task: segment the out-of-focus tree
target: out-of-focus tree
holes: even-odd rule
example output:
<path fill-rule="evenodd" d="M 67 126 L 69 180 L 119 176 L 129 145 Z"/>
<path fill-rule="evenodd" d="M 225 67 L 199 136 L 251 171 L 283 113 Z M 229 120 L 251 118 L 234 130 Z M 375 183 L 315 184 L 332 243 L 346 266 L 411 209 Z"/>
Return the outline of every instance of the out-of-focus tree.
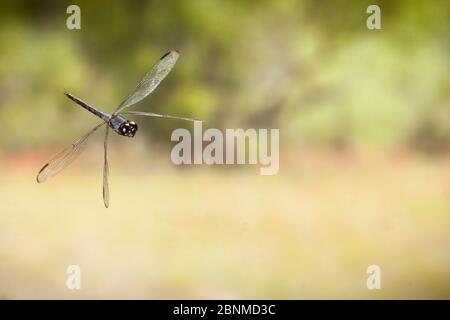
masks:
<path fill-rule="evenodd" d="M 1 146 L 12 148 L 66 141 L 87 129 L 94 119 L 65 99 L 62 92 L 69 91 L 109 111 L 135 86 L 142 76 L 165 51 L 174 47 L 181 52 L 181 58 L 170 75 L 152 96 L 137 105 L 137 109 L 207 119 L 209 127 L 280 126 L 285 143 L 296 144 L 374 147 L 386 147 L 409 144 L 416 146 L 432 145 L 441 150 L 449 150 L 448 56 L 449 4 L 445 1 L 415 1 L 377 1 L 382 11 L 382 30 L 367 30 L 366 25 L 366 8 L 374 1 L 315 1 L 311 0 L 265 1 L 192 1 L 80 1 L 82 30 L 67 30 L 65 24 L 67 3 L 16 1 L 3 4 L 0 13 L 0 115 L 2 122 Z M 149 137 L 160 138 L 167 142 L 170 131 L 177 126 L 190 126 L 181 122 L 147 120 L 140 123 Z"/>

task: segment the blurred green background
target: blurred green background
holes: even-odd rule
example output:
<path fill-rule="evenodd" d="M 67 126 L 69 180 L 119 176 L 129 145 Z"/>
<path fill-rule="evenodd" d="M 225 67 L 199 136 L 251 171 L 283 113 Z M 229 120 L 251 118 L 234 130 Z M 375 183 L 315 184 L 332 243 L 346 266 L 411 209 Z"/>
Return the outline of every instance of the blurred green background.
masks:
<path fill-rule="evenodd" d="M 450 4 L 446 1 L 316 1 L 312 0 L 260 1 L 191 1 L 60 1 L 5 1 L 0 7 L 0 298 L 298 298 L 450 298 L 450 145 L 449 56 Z M 146 118 L 137 119 L 140 130 L 133 140 L 115 135 L 110 139 L 111 207 L 104 210 L 101 197 L 102 135 L 98 133 L 80 159 L 51 181 L 38 186 L 34 175 L 49 158 L 99 122 L 93 116 L 63 96 L 66 90 L 109 113 L 136 85 L 157 59 L 171 48 L 181 51 L 177 65 L 156 91 L 132 109 L 205 119 L 209 128 L 280 128 L 280 170 L 277 176 L 259 176 L 259 166 L 174 166 L 170 160 L 170 133 L 176 128 L 193 126 L 174 120 Z M 71 291 L 66 288 L 66 268 L 73 263 L 82 269 L 82 291 Z M 366 268 L 374 263 L 382 269 L 382 289 L 371 291 L 366 288 Z M 366 29 L 367 8 L 371 3 L 381 6 L 382 30 Z M 72 3 L 81 7 L 81 30 L 66 29 L 67 8 Z"/>

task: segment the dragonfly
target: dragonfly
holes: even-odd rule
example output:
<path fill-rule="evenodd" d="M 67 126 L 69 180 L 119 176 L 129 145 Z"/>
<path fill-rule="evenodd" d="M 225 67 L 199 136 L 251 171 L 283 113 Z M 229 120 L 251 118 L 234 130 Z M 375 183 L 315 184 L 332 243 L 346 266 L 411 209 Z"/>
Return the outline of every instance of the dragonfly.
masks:
<path fill-rule="evenodd" d="M 85 149 L 88 140 L 97 130 L 106 125 L 103 144 L 104 148 L 103 179 L 103 199 L 105 207 L 109 208 L 110 199 L 109 184 L 108 179 L 109 173 L 108 154 L 108 144 L 109 132 L 111 129 L 121 136 L 132 138 L 134 137 L 138 129 L 136 122 L 128 120 L 126 116 L 141 116 L 176 119 L 190 121 L 201 121 L 190 118 L 167 115 L 138 111 L 127 111 L 126 109 L 139 102 L 152 93 L 169 73 L 179 58 L 179 51 L 173 50 L 164 54 L 145 76 L 134 90 L 123 100 L 111 115 L 96 108 L 70 93 L 64 93 L 67 97 L 102 120 L 101 122 L 79 139 L 63 150 L 55 156 L 41 168 L 36 179 L 38 183 L 44 182 L 49 178 L 55 176 L 75 160 Z"/>

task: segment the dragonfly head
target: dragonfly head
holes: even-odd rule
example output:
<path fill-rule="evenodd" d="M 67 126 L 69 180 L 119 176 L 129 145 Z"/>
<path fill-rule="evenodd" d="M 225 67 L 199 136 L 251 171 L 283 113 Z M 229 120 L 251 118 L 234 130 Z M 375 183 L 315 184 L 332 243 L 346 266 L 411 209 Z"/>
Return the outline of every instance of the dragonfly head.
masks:
<path fill-rule="evenodd" d="M 137 131 L 138 127 L 136 123 L 132 121 L 128 121 L 128 120 L 126 121 L 120 125 L 118 132 L 121 135 L 129 137 L 134 137 L 134 136 Z"/>

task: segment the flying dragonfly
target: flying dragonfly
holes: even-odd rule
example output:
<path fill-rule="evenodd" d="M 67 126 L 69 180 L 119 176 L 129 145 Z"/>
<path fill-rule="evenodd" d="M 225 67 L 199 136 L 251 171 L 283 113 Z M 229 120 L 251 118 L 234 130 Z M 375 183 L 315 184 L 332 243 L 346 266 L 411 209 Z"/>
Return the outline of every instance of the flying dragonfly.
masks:
<path fill-rule="evenodd" d="M 119 105 L 111 115 L 98 109 L 69 93 L 64 93 L 68 98 L 100 118 L 102 122 L 96 126 L 79 139 L 58 154 L 42 167 L 37 176 L 37 182 L 41 183 L 46 181 L 50 177 L 55 176 L 76 159 L 83 151 L 89 138 L 101 127 L 106 124 L 104 139 L 104 156 L 103 179 L 103 198 L 105 207 L 108 208 L 109 204 L 109 185 L 108 181 L 109 169 L 107 156 L 108 138 L 110 128 L 120 135 L 132 138 L 136 134 L 138 127 L 134 121 L 130 121 L 125 117 L 126 115 L 155 117 L 177 119 L 189 121 L 200 121 L 195 119 L 137 111 L 123 111 L 142 100 L 154 91 L 161 82 L 169 73 L 175 64 L 179 56 L 178 51 L 172 50 L 161 57 L 160 59 L 144 77 L 138 85 Z"/>

